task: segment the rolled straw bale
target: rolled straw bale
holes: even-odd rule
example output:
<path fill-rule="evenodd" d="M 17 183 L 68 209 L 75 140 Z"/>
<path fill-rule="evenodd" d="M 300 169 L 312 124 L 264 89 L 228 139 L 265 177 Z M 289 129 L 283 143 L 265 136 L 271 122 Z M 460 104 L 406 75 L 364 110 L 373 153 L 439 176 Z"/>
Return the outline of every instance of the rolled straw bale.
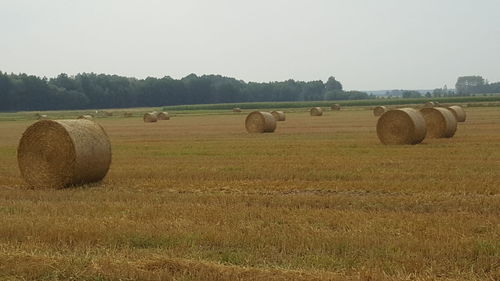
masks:
<path fill-rule="evenodd" d="M 285 121 L 286 119 L 285 113 L 282 111 L 272 111 L 271 113 L 274 117 L 276 120 L 277 121 Z"/>
<path fill-rule="evenodd" d="M 341 108 L 340 104 L 334 104 L 331 106 L 331 110 L 333 110 L 337 111 L 341 110 Z"/>
<path fill-rule="evenodd" d="M 92 121 L 83 119 L 75 120 L 45 120 L 36 122 L 25 131 L 19 143 L 17 152 L 18 162 L 22 177 L 32 188 L 59 188 L 101 181 L 107 173 L 111 162 L 111 146 L 107 135 L 100 125 Z"/>
<path fill-rule="evenodd" d="M 322 116 L 323 114 L 323 110 L 319 107 L 314 107 L 310 109 L 310 115 L 313 116 Z"/>
<path fill-rule="evenodd" d="M 113 116 L 113 112 L 106 112 L 105 110 L 104 115 L 108 117 L 109 117 Z"/>
<path fill-rule="evenodd" d="M 157 114 L 157 119 L 160 120 L 169 120 L 170 118 L 170 114 L 169 116 L 168 112 L 161 112 Z"/>
<path fill-rule="evenodd" d="M 239 108 L 233 108 L 233 112 L 240 113 L 238 112 L 242 112 L 243 111 Z"/>
<path fill-rule="evenodd" d="M 132 117 L 133 115 L 133 113 L 126 112 L 122 115 L 125 117 Z"/>
<path fill-rule="evenodd" d="M 382 143 L 388 145 L 401 145 L 405 144 L 412 145 L 422 142 L 426 135 L 426 125 L 425 120 L 420 112 L 411 108 L 403 108 L 399 109 L 391 110 L 382 114 L 377 123 L 377 135 Z"/>
<path fill-rule="evenodd" d="M 431 101 L 429 101 L 424 104 L 424 108 L 432 108 L 436 106 L 436 103 Z"/>
<path fill-rule="evenodd" d="M 427 129 L 427 138 L 449 138 L 453 137 L 457 129 L 457 122 L 455 116 L 448 110 L 444 108 L 437 107 L 433 108 L 425 108 L 420 110 L 425 120 Z"/>
<path fill-rule="evenodd" d="M 374 116 L 378 116 L 377 117 L 382 115 L 383 114 L 388 111 L 388 108 L 385 106 L 378 106 L 374 108 L 373 111 Z"/>
<path fill-rule="evenodd" d="M 453 106 L 447 107 L 448 111 L 449 109 L 455 117 L 458 123 L 459 122 L 465 122 L 466 120 L 466 114 L 465 110 L 460 106 L 457 105 Z"/>
<path fill-rule="evenodd" d="M 76 119 L 84 119 L 91 120 L 94 118 L 90 115 L 81 115 Z"/>
<path fill-rule="evenodd" d="M 145 113 L 143 117 L 144 122 L 149 123 L 153 122 L 157 122 L 157 117 L 156 113 L 152 112 L 153 113 Z"/>
<path fill-rule="evenodd" d="M 274 132 L 276 128 L 276 119 L 272 114 L 268 112 L 264 112 L 254 111 L 249 114 L 246 118 L 245 123 L 246 130 L 250 133 L 257 133 Z"/>

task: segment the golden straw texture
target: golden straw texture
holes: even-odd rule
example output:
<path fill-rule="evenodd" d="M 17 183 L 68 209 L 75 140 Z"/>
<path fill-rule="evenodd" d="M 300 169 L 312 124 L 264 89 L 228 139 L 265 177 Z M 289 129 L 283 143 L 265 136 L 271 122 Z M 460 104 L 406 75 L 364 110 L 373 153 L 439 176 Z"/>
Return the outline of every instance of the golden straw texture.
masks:
<path fill-rule="evenodd" d="M 314 107 L 310 109 L 310 115 L 313 116 L 322 116 L 323 114 L 323 110 L 319 107 Z"/>
<path fill-rule="evenodd" d="M 378 106 L 374 108 L 373 111 L 374 116 L 380 117 L 378 116 L 380 116 L 389 110 L 388 109 L 386 106 Z"/>
<path fill-rule="evenodd" d="M 275 117 L 276 121 L 285 121 L 286 119 L 285 113 L 282 111 L 274 111 L 270 113 Z"/>
<path fill-rule="evenodd" d="M 456 106 L 451 106 L 446 109 L 450 110 L 455 117 L 456 118 L 457 122 L 465 122 L 466 120 L 466 113 L 462 106 L 454 105 Z"/>
<path fill-rule="evenodd" d="M 453 137 L 457 129 L 457 123 L 456 119 L 452 113 L 448 110 L 444 108 L 437 107 L 433 108 L 425 108 L 420 110 L 425 119 L 427 130 L 427 138 L 449 138 Z"/>
<path fill-rule="evenodd" d="M 382 143 L 388 145 L 400 145 L 407 144 L 411 145 L 420 143 L 426 137 L 426 126 L 425 121 L 421 113 L 414 109 L 410 108 L 403 108 L 401 109 L 391 110 L 384 113 L 379 119 L 377 125 L 377 135 Z"/>
<path fill-rule="evenodd" d="M 245 121 L 245 125 L 246 129 L 249 133 L 257 133 L 274 132 L 276 128 L 276 119 L 271 113 L 265 112 L 254 111 L 247 116 Z"/>
<path fill-rule="evenodd" d="M 34 188 L 61 188 L 100 181 L 104 178 L 108 171 L 111 161 L 111 146 L 107 135 L 100 125 L 92 121 L 84 119 L 76 120 L 59 120 L 55 121 L 47 120 L 39 121 L 29 127 L 24 133 L 19 143 L 18 150 L 18 163 L 22 176 L 29 185 Z"/>
<path fill-rule="evenodd" d="M 150 113 L 145 113 L 143 117 L 144 122 L 148 123 L 157 122 L 158 119 L 156 113 L 154 112 Z"/>
<path fill-rule="evenodd" d="M 436 106 L 436 103 L 431 101 L 428 102 L 427 101 L 424 105 L 424 108 L 432 108 Z"/>
<path fill-rule="evenodd" d="M 158 120 L 169 120 L 170 118 L 170 116 L 168 112 L 161 112 L 156 115 Z"/>
<path fill-rule="evenodd" d="M 341 108 L 340 104 L 334 104 L 331 106 L 331 110 L 337 111 L 341 110 Z"/>

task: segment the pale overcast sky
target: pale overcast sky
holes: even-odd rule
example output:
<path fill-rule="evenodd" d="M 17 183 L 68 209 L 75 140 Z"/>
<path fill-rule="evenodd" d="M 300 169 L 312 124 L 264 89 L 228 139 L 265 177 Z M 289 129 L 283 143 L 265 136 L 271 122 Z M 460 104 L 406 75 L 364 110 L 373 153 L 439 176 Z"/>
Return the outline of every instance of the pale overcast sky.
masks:
<path fill-rule="evenodd" d="M 43 76 L 52 77 L 62 72 L 72 75 L 81 72 L 107 73 L 141 78 L 170 76 L 180 78 L 190 73 L 203 74 L 219 74 L 249 81 L 314 80 L 325 80 L 330 76 L 334 76 L 343 83 L 346 89 L 370 90 L 385 89 L 432 89 L 447 84 L 451 89 L 459 75 L 481 75 L 491 81 L 500 81 L 500 0 L 236 0 L 31 0 L 0 0 L 0 71 L 17 73 L 22 72 Z"/>

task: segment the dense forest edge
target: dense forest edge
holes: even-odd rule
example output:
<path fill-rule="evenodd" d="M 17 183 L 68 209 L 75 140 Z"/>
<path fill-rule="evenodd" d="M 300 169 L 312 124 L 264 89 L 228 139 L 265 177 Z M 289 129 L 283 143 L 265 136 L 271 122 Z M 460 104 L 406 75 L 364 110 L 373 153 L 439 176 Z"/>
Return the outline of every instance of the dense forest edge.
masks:
<path fill-rule="evenodd" d="M 192 104 L 207 105 L 214 109 L 213 104 L 227 104 L 221 106 L 235 106 L 247 109 L 254 102 L 319 102 L 341 101 L 343 105 L 367 104 L 366 99 L 371 104 L 391 104 L 390 97 L 381 98 L 361 91 L 344 91 L 342 84 L 332 76 L 325 82 L 320 80 L 314 81 L 300 81 L 290 80 L 279 82 L 248 82 L 218 75 L 201 75 L 191 74 L 181 79 L 174 79 L 170 77 L 138 79 L 115 75 L 83 73 L 72 76 L 63 73 L 54 78 L 41 77 L 25 74 L 9 74 L 0 71 L 0 111 L 61 110 L 146 107 L 175 106 L 170 108 L 188 108 Z M 402 91 L 401 97 L 410 99 L 423 97 L 434 98 L 460 96 L 470 96 L 477 93 L 489 93 L 500 92 L 500 83 L 491 84 L 479 76 L 468 76 L 457 79 L 456 92 L 445 89 L 437 89 L 432 92 L 422 93 L 415 91 Z M 292 107 L 299 106 L 292 103 Z"/>

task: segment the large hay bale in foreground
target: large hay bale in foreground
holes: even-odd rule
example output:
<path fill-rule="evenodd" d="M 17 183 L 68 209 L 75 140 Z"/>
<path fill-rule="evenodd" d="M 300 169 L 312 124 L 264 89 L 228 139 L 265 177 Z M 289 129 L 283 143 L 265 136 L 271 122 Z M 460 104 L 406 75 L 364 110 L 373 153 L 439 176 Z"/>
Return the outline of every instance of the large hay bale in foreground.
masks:
<path fill-rule="evenodd" d="M 413 145 L 422 142 L 426 135 L 426 123 L 421 113 L 414 109 L 410 108 L 404 108 L 387 111 L 379 118 L 377 124 L 377 135 L 382 143 L 388 145 L 405 145 L 403 144 Z"/>
<path fill-rule="evenodd" d="M 111 162 L 111 146 L 107 135 L 100 125 L 92 121 L 84 119 L 77 120 L 45 120 L 36 122 L 25 131 L 19 143 L 17 154 L 19 167 L 23 178 L 32 188 L 59 188 L 101 181 L 107 173 Z"/>
<path fill-rule="evenodd" d="M 156 114 L 154 112 L 152 113 L 145 113 L 143 116 L 143 118 L 144 122 L 148 123 L 157 122 L 158 119 Z"/>
<path fill-rule="evenodd" d="M 249 114 L 246 118 L 245 123 L 246 130 L 250 133 L 259 133 L 274 132 L 276 128 L 277 123 L 275 117 L 271 113 L 265 112 L 254 111 Z"/>
<path fill-rule="evenodd" d="M 380 117 L 378 116 L 380 116 L 389 110 L 388 109 L 386 106 L 378 106 L 374 108 L 373 111 L 374 116 Z"/>
<path fill-rule="evenodd" d="M 453 106 L 447 107 L 448 111 L 449 109 L 455 117 L 458 123 L 459 122 L 465 122 L 466 120 L 466 114 L 465 110 L 460 106 L 457 105 Z"/>
<path fill-rule="evenodd" d="M 170 118 L 170 116 L 168 112 L 161 112 L 157 114 L 156 115 L 158 120 L 169 120 Z"/>
<path fill-rule="evenodd" d="M 271 113 L 274 117 L 276 120 L 277 121 L 285 121 L 286 119 L 285 113 L 282 111 L 272 111 Z"/>
<path fill-rule="evenodd" d="M 429 101 L 424 104 L 424 108 L 431 108 L 436 107 L 436 103 L 431 101 Z"/>
<path fill-rule="evenodd" d="M 236 113 L 239 113 L 243 111 L 239 108 L 233 108 L 233 110 L 232 111 Z"/>
<path fill-rule="evenodd" d="M 341 108 L 340 104 L 334 104 L 331 106 L 331 110 L 337 111 L 341 110 Z"/>
<path fill-rule="evenodd" d="M 84 119 L 91 120 L 94 118 L 90 115 L 81 115 L 76 119 Z"/>
<path fill-rule="evenodd" d="M 448 110 L 444 108 L 437 107 L 433 108 L 425 108 L 420 110 L 425 119 L 427 130 L 427 138 L 449 138 L 453 137 L 457 129 L 457 122 L 455 116 Z"/>
<path fill-rule="evenodd" d="M 323 114 L 323 109 L 322 111 L 321 107 L 314 107 L 310 109 L 310 115 L 313 116 L 322 116 Z"/>

